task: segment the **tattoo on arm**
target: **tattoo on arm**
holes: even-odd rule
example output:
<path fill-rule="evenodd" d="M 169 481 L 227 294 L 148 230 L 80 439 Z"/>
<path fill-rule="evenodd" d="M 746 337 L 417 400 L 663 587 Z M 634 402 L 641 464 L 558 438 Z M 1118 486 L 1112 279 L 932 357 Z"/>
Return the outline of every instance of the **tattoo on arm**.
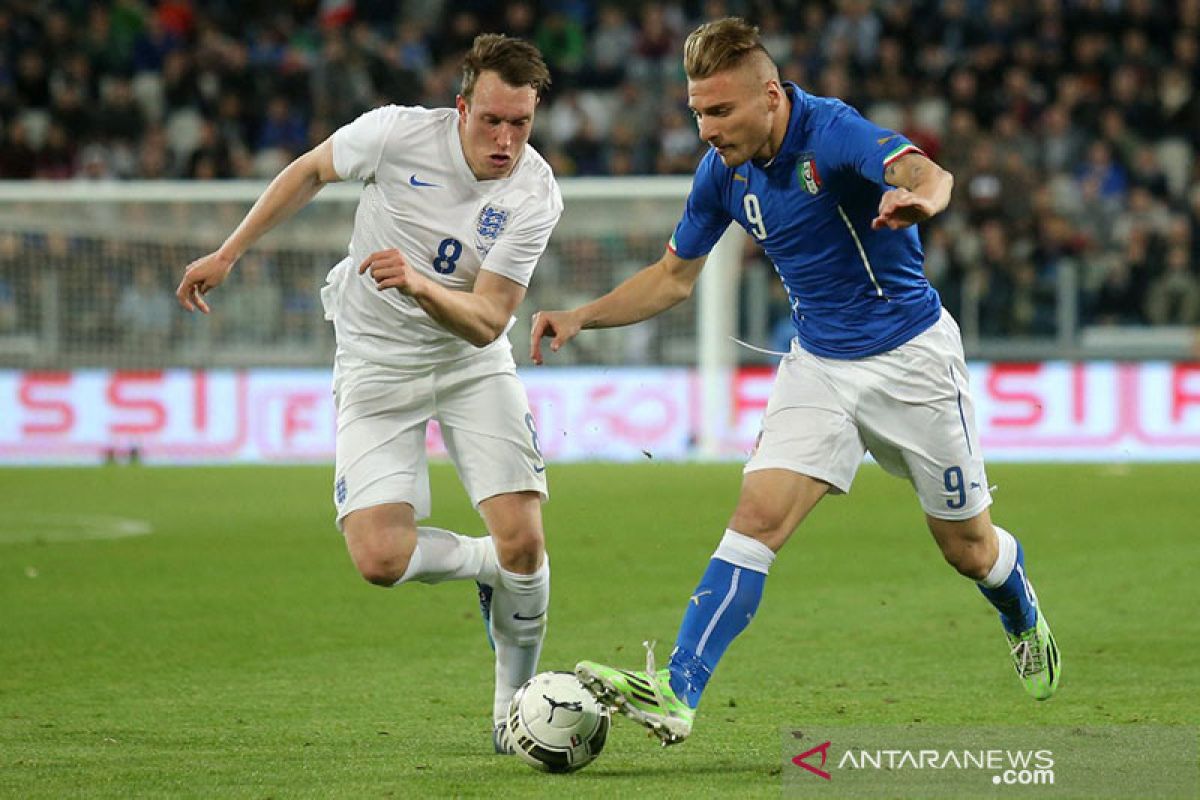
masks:
<path fill-rule="evenodd" d="M 920 184 L 926 175 L 926 168 L 927 160 L 921 157 L 913 157 L 919 154 L 909 154 L 899 159 L 886 167 L 884 177 L 886 182 L 890 185 L 911 190 L 916 186 Z"/>

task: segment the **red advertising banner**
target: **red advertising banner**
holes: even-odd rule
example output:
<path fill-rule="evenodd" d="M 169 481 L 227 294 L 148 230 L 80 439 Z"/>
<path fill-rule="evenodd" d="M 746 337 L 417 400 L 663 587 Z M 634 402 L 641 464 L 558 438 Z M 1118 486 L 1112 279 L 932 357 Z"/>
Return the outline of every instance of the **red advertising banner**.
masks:
<path fill-rule="evenodd" d="M 0 371 L 0 463 L 93 463 L 135 451 L 143 461 L 162 463 L 260 462 L 326 462 L 332 460 L 336 425 L 328 371 L 316 370 Z M 1123 461 L 1200 460 L 1200 363 L 1044 362 L 1046 363 L 971 363 L 971 390 L 984 451 L 991 461 Z M 522 373 L 545 454 L 550 461 L 656 459 L 675 460 L 696 457 L 702 410 L 696 371 L 682 368 L 523 369 Z M 747 367 L 732 377 L 725 437 L 720 448 L 722 457 L 742 459 L 750 452 L 773 384 L 773 369 Z M 435 422 L 427 434 L 431 455 L 446 454 Z"/>

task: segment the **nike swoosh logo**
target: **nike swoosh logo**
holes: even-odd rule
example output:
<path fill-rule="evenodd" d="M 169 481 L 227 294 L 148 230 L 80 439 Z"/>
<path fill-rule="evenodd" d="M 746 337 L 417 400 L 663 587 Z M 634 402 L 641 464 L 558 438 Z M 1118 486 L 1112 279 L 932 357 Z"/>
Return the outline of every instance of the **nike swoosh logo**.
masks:
<path fill-rule="evenodd" d="M 534 472 L 539 474 L 545 472 L 546 468 L 544 464 L 541 466 L 537 466 L 533 467 Z"/>
<path fill-rule="evenodd" d="M 897 138 L 896 133 L 890 136 L 877 139 L 877 144 L 882 145 L 893 139 Z"/>
<path fill-rule="evenodd" d="M 433 183 L 421 181 L 417 177 L 414 172 L 410 177 L 409 184 L 415 187 L 430 187 L 441 188 L 440 185 Z"/>
<path fill-rule="evenodd" d="M 748 182 L 748 179 L 744 176 L 740 174 L 735 173 L 733 177 L 734 181 Z"/>
<path fill-rule="evenodd" d="M 515 613 L 512 615 L 515 620 L 530 621 L 536 620 L 546 615 L 544 610 L 536 615 L 530 616 L 524 616 L 518 613 Z"/>

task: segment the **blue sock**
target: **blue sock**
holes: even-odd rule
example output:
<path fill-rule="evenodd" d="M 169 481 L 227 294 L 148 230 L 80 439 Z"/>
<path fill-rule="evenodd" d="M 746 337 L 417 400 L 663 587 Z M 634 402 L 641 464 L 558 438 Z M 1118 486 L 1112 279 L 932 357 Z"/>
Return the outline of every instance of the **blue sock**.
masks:
<path fill-rule="evenodd" d="M 1034 626 L 1037 618 L 1037 599 L 1032 587 L 1025 575 L 1023 549 L 1017 540 L 1001 528 L 996 528 L 1000 541 L 1000 556 L 992 572 L 982 581 L 977 584 L 982 594 L 998 610 L 1003 625 L 1009 633 L 1015 635 Z M 1006 566 L 1005 547 L 1012 548 L 1015 544 L 1015 555 L 1008 555 L 1013 560 L 1007 574 L 1001 574 Z"/>
<path fill-rule="evenodd" d="M 689 601 L 668 666 L 671 674 L 671 689 L 692 708 L 696 707 L 713 670 L 733 639 L 747 627 L 760 603 L 767 573 L 737 566 L 719 557 L 714 557 Z"/>

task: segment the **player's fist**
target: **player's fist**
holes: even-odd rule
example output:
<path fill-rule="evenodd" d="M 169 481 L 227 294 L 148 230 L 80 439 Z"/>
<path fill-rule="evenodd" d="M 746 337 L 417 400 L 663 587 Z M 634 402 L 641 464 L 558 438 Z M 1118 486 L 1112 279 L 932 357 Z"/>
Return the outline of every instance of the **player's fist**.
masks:
<path fill-rule="evenodd" d="M 538 365 L 543 364 L 543 356 L 541 350 L 541 338 L 546 337 L 551 337 L 550 349 L 556 352 L 568 341 L 578 334 L 582 326 L 571 311 L 539 311 L 534 314 L 532 321 L 531 346 L 530 355 L 533 362 Z"/>
<path fill-rule="evenodd" d="M 931 201 L 906 189 L 896 188 L 883 193 L 879 206 L 878 215 L 871 223 L 873 229 L 887 228 L 896 230 L 916 224 L 929 218 L 936 212 Z"/>
<path fill-rule="evenodd" d="M 234 259 L 223 256 L 217 251 L 196 260 L 189 264 L 176 291 L 176 297 L 181 306 L 190 312 L 198 309 L 206 314 L 210 312 L 210 308 L 204 299 L 203 295 L 223 282 L 233 267 Z"/>
<path fill-rule="evenodd" d="M 395 249 L 389 249 L 372 253 L 360 265 L 358 269 L 359 274 L 369 273 L 374 281 L 378 290 L 382 291 L 394 287 L 403 294 L 412 296 L 419 293 L 428 280 L 410 265 L 403 253 Z"/>

